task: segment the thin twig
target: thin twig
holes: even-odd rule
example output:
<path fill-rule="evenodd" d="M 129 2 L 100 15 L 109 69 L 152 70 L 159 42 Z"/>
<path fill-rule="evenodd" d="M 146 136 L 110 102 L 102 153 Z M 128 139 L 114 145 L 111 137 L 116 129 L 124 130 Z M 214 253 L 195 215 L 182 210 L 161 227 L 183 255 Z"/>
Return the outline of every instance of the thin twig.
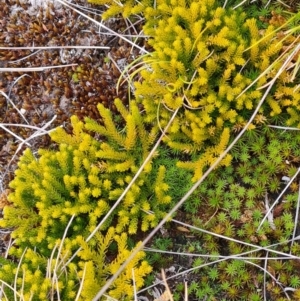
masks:
<path fill-rule="evenodd" d="M 49 69 L 60 68 L 76 66 L 79 64 L 65 64 L 67 65 L 50 66 L 38 67 L 18 68 L 0 68 L 0 72 L 33 72 L 44 71 Z"/>
<path fill-rule="evenodd" d="M 73 45 L 75 46 L 37 46 L 11 47 L 0 47 L 0 50 L 43 50 L 60 49 L 110 49 L 110 47 L 106 46 L 77 46 Z"/>
<path fill-rule="evenodd" d="M 266 255 L 266 257 L 264 265 L 264 271 L 263 286 L 263 291 L 264 301 L 267 301 L 267 297 L 266 282 L 266 278 L 267 272 L 266 274 L 268 263 L 268 257 L 267 259 L 269 252 L 267 252 Z"/>
<path fill-rule="evenodd" d="M 261 227 L 266 220 L 270 214 L 271 212 L 279 201 L 282 196 L 283 196 L 285 192 L 289 187 L 294 180 L 296 178 L 300 171 L 300 167 L 299 167 L 296 172 L 290 180 L 277 198 L 269 209 L 266 213 L 264 217 L 260 223 L 257 229 L 257 231 L 259 231 Z"/>
<path fill-rule="evenodd" d="M 298 226 L 299 213 L 300 207 L 300 180 L 299 183 L 298 196 L 296 210 L 294 221 L 294 228 L 292 236 L 292 240 L 290 248 L 290 253 L 291 255 L 293 245 L 295 241 L 296 234 Z"/>
<path fill-rule="evenodd" d="M 167 292 L 168 294 L 168 300 L 173 301 L 174 301 L 173 298 L 172 294 L 171 293 L 170 289 L 167 282 L 165 273 L 163 269 L 161 269 L 162 278 Z"/>

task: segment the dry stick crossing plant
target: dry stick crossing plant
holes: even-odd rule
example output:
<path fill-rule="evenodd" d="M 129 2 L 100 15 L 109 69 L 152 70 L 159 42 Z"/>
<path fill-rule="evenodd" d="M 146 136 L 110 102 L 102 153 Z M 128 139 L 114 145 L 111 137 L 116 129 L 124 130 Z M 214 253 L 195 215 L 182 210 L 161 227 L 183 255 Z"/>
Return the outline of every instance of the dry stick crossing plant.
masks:
<path fill-rule="evenodd" d="M 252 250 L 241 253 L 242 254 L 225 256 L 219 255 L 208 255 L 190 254 L 191 256 L 207 257 L 228 258 L 235 257 L 246 259 L 250 259 L 249 257 L 245 257 L 243 258 L 242 256 L 263 250 L 265 250 L 273 253 L 277 255 L 281 255 L 283 259 L 284 258 L 288 255 L 286 253 L 271 249 L 273 248 L 273 247 L 300 239 L 300 235 L 287 241 L 282 242 L 264 247 L 265 246 L 260 246 L 249 243 L 223 235 L 219 234 L 206 230 L 200 228 L 177 220 L 176 219 L 172 219 L 170 220 L 179 225 L 189 228 L 189 229 L 197 231 L 214 236 L 218 238 L 229 240 L 233 242 L 253 248 Z M 289 255 L 287 256 L 291 259 L 299 259 L 299 256 Z M 187 254 L 183 254 L 186 255 L 190 253 L 188 253 Z"/>
<path fill-rule="evenodd" d="M 299 183 L 298 198 L 297 202 L 295 218 L 294 221 L 295 219 L 295 224 L 296 226 L 297 225 L 298 217 L 299 217 L 300 203 L 300 181 Z M 296 237 L 297 227 L 295 226 L 294 229 L 292 236 L 291 248 L 290 253 L 291 254 L 292 249 L 294 242 L 296 239 Z"/>
<path fill-rule="evenodd" d="M 77 66 L 77 64 L 68 64 L 64 65 L 54 66 L 34 67 L 30 67 L 24 68 L 25 67 L 16 68 L 12 67 L 8 68 L 0 68 L 0 72 L 31 72 L 44 71 L 48 69 L 60 68 L 67 67 Z"/>
<path fill-rule="evenodd" d="M 75 45 L 73 46 L 69 46 L 65 45 L 67 46 L 36 46 L 18 47 L 0 47 L 0 50 L 42 50 L 61 49 L 98 49 L 107 50 L 111 48 L 107 46 L 79 46 Z M 49 66 L 49 68 L 61 67 L 65 67 L 67 65 L 62 65 L 58 66 Z M 22 68 L 22 69 L 26 69 L 27 70 L 26 68 Z M 28 56 L 24 57 L 27 58 Z"/>
<path fill-rule="evenodd" d="M 279 195 L 273 203 L 271 207 L 269 208 L 264 217 L 259 225 L 257 229 L 257 231 L 259 231 L 263 224 L 271 213 L 276 205 L 277 205 L 280 199 L 284 194 L 298 175 L 300 171 L 300 168 L 298 168 L 298 170 L 296 172 Z"/>

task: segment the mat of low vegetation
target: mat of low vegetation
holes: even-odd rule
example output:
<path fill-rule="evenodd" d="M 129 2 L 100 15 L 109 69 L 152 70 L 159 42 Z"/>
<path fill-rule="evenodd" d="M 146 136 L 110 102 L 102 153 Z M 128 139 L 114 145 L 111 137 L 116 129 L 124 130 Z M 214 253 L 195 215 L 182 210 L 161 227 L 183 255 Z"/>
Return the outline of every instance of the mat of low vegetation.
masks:
<path fill-rule="evenodd" d="M 60 0 L 45 3 L 3 0 L 3 7 L 0 37 L 1 81 L 0 109 L 1 143 L 1 205 L 3 216 L 0 222 L 4 250 L 0 260 L 1 299 L 6 300 L 131 300 L 138 298 L 145 300 L 297 300 L 300 296 L 299 251 L 299 185 L 300 157 L 299 28 L 299 13 L 294 1 L 249 3 L 245 1 L 188 0 L 126 1 L 95 0 L 71 3 Z"/>

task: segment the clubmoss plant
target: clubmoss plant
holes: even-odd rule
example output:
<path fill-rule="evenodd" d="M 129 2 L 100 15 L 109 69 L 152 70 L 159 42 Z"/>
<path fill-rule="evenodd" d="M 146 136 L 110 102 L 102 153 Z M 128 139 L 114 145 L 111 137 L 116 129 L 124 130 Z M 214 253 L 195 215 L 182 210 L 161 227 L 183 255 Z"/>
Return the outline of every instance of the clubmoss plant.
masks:
<path fill-rule="evenodd" d="M 149 38 L 148 43 L 154 51 L 143 57 L 144 67 L 139 68 L 141 79 L 135 83 L 135 99 L 142 104 L 146 112 L 144 119 L 160 128 L 165 127 L 175 110 L 177 114 L 164 141 L 171 149 L 194 156 L 177 163 L 178 167 L 185 168 L 194 172 L 193 182 L 197 180 L 225 149 L 228 144 L 232 129 L 239 131 L 246 123 L 262 96 L 264 90 L 277 72 L 281 73 L 276 84 L 260 110 L 262 121 L 266 120 L 291 126 L 298 126 L 298 111 L 299 93 L 294 93 L 297 88 L 294 71 L 287 68 L 281 69 L 282 61 L 286 58 L 296 41 L 295 32 L 287 34 L 282 30 L 293 21 L 279 22 L 264 22 L 264 27 L 254 18 L 249 18 L 247 14 L 239 9 L 222 8 L 219 1 L 212 0 L 198 1 L 167 1 L 159 0 L 154 3 L 124 1 L 118 4 L 107 3 L 111 8 L 119 4 L 119 12 L 134 10 L 137 5 L 144 6 L 143 12 L 145 21 L 144 32 Z M 219 165 L 229 166 L 232 157 L 228 154 Z M 255 123 L 250 125 L 249 130 L 255 128 Z"/>
<path fill-rule="evenodd" d="M 16 295 L 23 300 L 30 300 L 34 301 L 43 300 L 92 300 L 99 288 L 105 284 L 107 277 L 114 274 L 115 272 L 129 255 L 131 251 L 127 246 L 127 234 L 116 235 L 115 229 L 111 226 L 103 236 L 100 232 L 96 234 L 93 244 L 87 243 L 83 236 L 78 235 L 76 239 L 77 244 L 82 248 L 73 262 L 67 264 L 67 261 L 72 253 L 67 243 L 68 239 L 57 242 L 49 258 L 41 255 L 38 249 L 34 248 L 27 248 L 23 253 L 18 264 L 8 260 L 1 260 L 1 264 L 0 275 L 3 286 L 3 290 L 2 294 L 6 297 L 1 300 L 12 300 Z M 135 258 L 112 286 L 108 295 L 116 299 L 131 300 L 134 294 L 131 282 L 133 271 L 136 281 L 135 285 L 139 287 L 143 286 L 145 276 L 151 272 L 151 266 L 144 260 L 145 256 L 145 252 L 139 252 Z M 117 249 L 113 252 L 109 250 L 110 245 L 117 244 Z"/>
<path fill-rule="evenodd" d="M 70 219 L 74 218 L 67 233 L 61 253 L 64 260 L 68 260 L 76 250 L 83 248 L 74 260 L 79 266 L 77 273 L 87 264 L 90 272 L 91 266 L 104 266 L 97 273 L 95 269 L 95 278 L 100 279 L 94 284 L 99 288 L 107 276 L 119 267 L 128 256 L 127 237 L 155 226 L 162 216 L 172 200 L 168 192 L 169 187 L 165 182 L 166 168 L 162 165 L 154 165 L 149 161 L 139 178 L 132 186 L 123 200 L 102 226 L 97 238 L 85 241 L 110 209 L 129 183 L 146 157 L 156 137 L 156 132 L 150 128 L 146 128 L 136 103 L 132 102 L 128 110 L 119 99 L 114 102 L 126 124 L 123 131 L 118 130 L 114 124 L 111 112 L 102 105 L 98 106 L 102 121 L 102 125 L 88 118 L 82 123 L 76 116 L 72 117 L 73 134 L 67 134 L 61 127 L 51 133 L 51 137 L 59 147 L 53 150 L 39 150 L 38 158 L 27 148 L 18 165 L 14 180 L 9 184 L 12 190 L 9 199 L 12 204 L 4 209 L 4 217 L 0 222 L 3 228 L 13 227 L 12 238 L 16 239 L 9 253 L 19 259 L 24 255 L 20 277 L 34 272 L 40 266 L 41 271 L 45 271 L 47 260 L 62 241 L 62 237 Z M 138 288 L 143 284 L 143 278 L 152 269 L 141 259 L 145 256 L 141 253 L 132 267 L 136 266 L 137 272 L 135 277 Z M 127 273 L 126 280 L 119 279 L 125 283 L 111 290 L 111 295 L 117 298 L 132 295 L 132 285 L 126 284 L 132 276 Z M 107 263 L 107 249 L 113 240 L 118 246 L 118 251 L 109 256 L 115 259 Z M 61 294 L 64 288 L 68 290 L 68 284 L 64 282 L 58 290 Z M 1 274 L 6 273 L 4 265 Z M 7 279 L 10 285 L 13 279 Z M 92 300 L 89 296 L 84 300 Z M 151 215 L 146 213 L 151 210 Z M 116 289 L 120 293 L 114 293 Z"/>
<path fill-rule="evenodd" d="M 280 29 L 283 24 L 275 24 L 262 26 L 253 18 L 247 18 L 246 12 L 219 7 L 218 1 L 209 0 L 189 2 L 181 1 L 157 1 L 155 6 L 145 7 L 144 14 L 145 21 L 144 32 L 150 37 L 148 42 L 154 51 L 144 58 L 144 67 L 140 68 L 142 80 L 135 83 L 135 96 L 138 102 L 141 102 L 146 112 L 145 120 L 152 123 L 156 122 L 158 127 L 164 128 L 175 110 L 179 110 L 164 142 L 172 149 L 188 154 L 198 154 L 184 162 L 179 162 L 178 165 L 194 172 L 193 182 L 199 179 L 206 168 L 212 164 L 228 144 L 231 129 L 239 130 L 245 125 L 263 94 L 263 89 L 279 70 L 283 60 L 275 60 L 283 53 L 285 48 L 295 39 L 292 34 L 289 39 L 280 36 Z M 293 72 L 286 69 L 282 73 L 274 90 L 267 98 L 260 112 L 261 119 L 275 120 L 281 113 L 286 115 L 284 123 L 290 126 L 297 126 L 297 114 L 298 93 L 293 93 L 296 86 L 293 80 Z M 229 154 L 220 165 L 230 165 L 231 158 Z M 254 122 L 249 129 L 256 127 Z"/>
<path fill-rule="evenodd" d="M 135 15 L 142 14 L 146 8 L 150 7 L 155 6 L 155 2 L 151 0 L 144 0 L 140 1 L 130 0 L 122 0 L 117 2 L 112 0 L 88 0 L 89 3 L 100 5 L 105 5 L 108 7 L 104 13 L 103 11 L 102 17 L 105 21 L 106 20 L 119 14 L 123 14 L 121 15 L 125 18 L 128 18 L 133 15 Z"/>

